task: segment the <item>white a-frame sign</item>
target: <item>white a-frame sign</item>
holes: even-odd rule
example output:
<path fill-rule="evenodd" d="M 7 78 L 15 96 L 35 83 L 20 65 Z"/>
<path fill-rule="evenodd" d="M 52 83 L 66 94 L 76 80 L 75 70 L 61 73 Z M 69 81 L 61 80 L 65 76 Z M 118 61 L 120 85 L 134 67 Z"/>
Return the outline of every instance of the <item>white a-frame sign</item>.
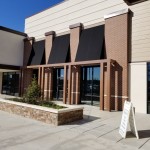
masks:
<path fill-rule="evenodd" d="M 127 130 L 128 123 L 129 121 L 131 131 L 137 138 L 138 140 L 139 138 L 138 132 L 137 130 L 135 120 L 135 115 L 132 103 L 127 101 L 125 101 L 124 106 L 122 117 L 120 126 L 119 131 L 119 132 L 123 138 L 126 138 Z"/>

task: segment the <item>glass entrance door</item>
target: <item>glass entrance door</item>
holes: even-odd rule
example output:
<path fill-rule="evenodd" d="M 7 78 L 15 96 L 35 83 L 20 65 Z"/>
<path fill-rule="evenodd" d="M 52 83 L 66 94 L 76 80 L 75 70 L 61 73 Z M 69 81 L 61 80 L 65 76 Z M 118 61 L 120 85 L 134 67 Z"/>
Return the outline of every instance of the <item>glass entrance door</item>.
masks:
<path fill-rule="evenodd" d="M 94 67 L 90 66 L 92 67 L 82 67 L 81 74 L 81 103 L 82 103 L 99 106 L 100 100 L 99 101 L 100 97 L 100 69 L 99 65 L 98 67 Z"/>
<path fill-rule="evenodd" d="M 62 100 L 63 98 L 63 88 L 64 74 L 64 69 L 60 68 L 56 69 L 54 69 L 54 73 L 53 86 L 53 91 L 54 89 L 53 94 L 53 98 L 58 100 Z"/>

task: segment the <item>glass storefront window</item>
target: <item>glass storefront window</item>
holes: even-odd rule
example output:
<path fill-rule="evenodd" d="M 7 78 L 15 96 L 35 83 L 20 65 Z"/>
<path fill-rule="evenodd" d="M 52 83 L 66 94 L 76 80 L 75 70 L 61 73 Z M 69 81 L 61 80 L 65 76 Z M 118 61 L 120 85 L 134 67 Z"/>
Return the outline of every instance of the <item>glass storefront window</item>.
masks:
<path fill-rule="evenodd" d="M 62 100 L 63 98 L 63 89 L 64 75 L 64 69 L 60 68 L 56 69 L 54 69 L 54 73 L 53 84 L 53 98 L 58 100 Z"/>
<path fill-rule="evenodd" d="M 17 96 L 19 96 L 19 72 L 6 72 L 4 73 L 3 73 L 2 88 L 2 94 Z"/>

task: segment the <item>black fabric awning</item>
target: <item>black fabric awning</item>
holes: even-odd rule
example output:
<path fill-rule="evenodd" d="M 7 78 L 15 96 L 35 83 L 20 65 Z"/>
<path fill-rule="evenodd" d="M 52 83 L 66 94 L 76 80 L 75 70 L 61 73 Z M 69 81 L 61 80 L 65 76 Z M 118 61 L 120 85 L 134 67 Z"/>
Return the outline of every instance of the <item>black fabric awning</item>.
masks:
<path fill-rule="evenodd" d="M 78 61 L 83 61 L 96 60 L 101 59 L 101 57 L 103 53 L 104 49 L 103 50 L 104 38 L 104 25 L 100 25 L 102 26 L 98 26 L 93 28 L 83 30 L 81 33 L 79 44 L 76 57 L 75 61 L 77 62 Z"/>
<path fill-rule="evenodd" d="M 56 37 L 54 39 L 51 52 L 49 58 L 48 64 L 61 63 L 65 63 L 67 61 L 67 57 L 69 52 L 70 46 L 70 35 L 68 34 L 66 35 L 64 35 Z"/>
<path fill-rule="evenodd" d="M 28 65 L 38 65 L 45 64 L 45 40 L 41 40 L 43 41 L 38 41 L 33 43 L 33 47 L 29 58 Z"/>

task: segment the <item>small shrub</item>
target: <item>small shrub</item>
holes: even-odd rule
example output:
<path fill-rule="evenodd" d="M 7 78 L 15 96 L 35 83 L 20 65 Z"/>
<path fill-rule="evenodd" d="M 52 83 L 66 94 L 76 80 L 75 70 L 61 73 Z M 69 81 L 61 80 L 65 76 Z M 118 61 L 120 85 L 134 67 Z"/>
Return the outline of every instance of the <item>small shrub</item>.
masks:
<path fill-rule="evenodd" d="M 41 95 L 41 93 L 40 86 L 39 86 L 37 81 L 35 77 L 33 79 L 32 77 L 32 82 L 31 83 L 28 87 L 24 96 L 25 103 L 26 102 L 32 104 L 36 104 Z"/>

